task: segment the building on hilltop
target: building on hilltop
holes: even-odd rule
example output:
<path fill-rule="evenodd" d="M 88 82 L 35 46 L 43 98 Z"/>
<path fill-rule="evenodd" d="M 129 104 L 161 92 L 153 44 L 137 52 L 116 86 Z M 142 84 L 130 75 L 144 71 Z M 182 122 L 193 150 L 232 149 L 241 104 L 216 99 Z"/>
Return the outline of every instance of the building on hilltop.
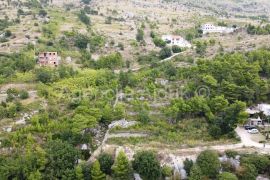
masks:
<path fill-rule="evenodd" d="M 201 26 L 201 30 L 203 31 L 203 34 L 212 33 L 231 33 L 235 31 L 235 28 L 227 27 L 220 26 L 216 26 L 212 24 L 205 24 Z"/>
<path fill-rule="evenodd" d="M 162 38 L 162 40 L 166 42 L 167 44 L 171 46 L 176 45 L 180 47 L 185 47 L 190 48 L 191 46 L 191 44 L 186 40 L 182 37 L 181 36 L 167 35 L 163 35 Z"/>
<path fill-rule="evenodd" d="M 57 67 L 59 64 L 60 58 L 57 53 L 58 52 L 42 52 L 40 53 L 39 54 L 38 59 L 38 63 L 40 66 L 44 66 Z"/>

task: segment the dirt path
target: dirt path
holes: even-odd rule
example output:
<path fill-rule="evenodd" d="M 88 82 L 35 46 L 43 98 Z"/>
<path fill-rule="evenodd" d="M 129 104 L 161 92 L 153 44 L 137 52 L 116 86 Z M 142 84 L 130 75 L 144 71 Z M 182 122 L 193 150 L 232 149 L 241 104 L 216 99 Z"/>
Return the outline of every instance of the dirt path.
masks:
<path fill-rule="evenodd" d="M 143 65 L 145 66 L 135 67 L 137 68 L 125 69 L 121 71 L 126 72 L 130 71 L 135 72 L 141 70 L 141 69 L 146 67 L 150 67 L 150 65 Z M 175 57 L 181 54 L 185 53 L 185 51 L 182 52 L 173 54 L 173 55 L 158 62 L 159 63 L 163 63 L 171 60 Z M 121 70 L 115 70 L 114 69 L 114 73 L 119 74 Z"/>
<path fill-rule="evenodd" d="M 164 153 L 168 154 L 172 153 L 173 150 L 176 155 L 177 154 L 198 154 L 203 151 L 207 149 L 211 149 L 219 151 L 234 150 L 246 148 L 255 148 L 257 152 L 267 154 L 265 153 L 270 153 L 270 145 L 266 145 L 262 144 L 256 142 L 251 139 L 251 136 L 247 131 L 240 127 L 237 127 L 235 130 L 238 135 L 241 139 L 241 143 L 233 144 L 218 145 L 208 146 L 200 146 L 192 148 L 186 148 L 174 150 L 166 148 L 159 150 L 158 149 L 159 153 Z M 109 130 L 108 130 L 105 135 L 101 145 L 99 147 L 92 155 L 88 161 L 89 162 L 93 162 L 98 155 L 105 149 L 109 148 L 112 145 L 107 145 L 106 143 L 107 139 L 112 138 L 117 138 L 138 137 L 144 137 L 148 136 L 148 134 L 142 133 L 129 133 L 131 132 L 117 133 L 109 134 Z M 148 148 L 145 147 L 136 147 L 136 149 L 141 149 L 141 148 L 145 150 Z"/>
<path fill-rule="evenodd" d="M 241 139 L 241 142 L 243 146 L 250 147 L 255 147 L 263 150 L 266 151 L 270 152 L 270 145 L 265 145 L 264 147 L 264 144 L 253 141 L 251 137 L 252 135 L 247 132 L 244 128 L 237 127 L 236 130 L 235 130 L 238 135 Z"/>
<path fill-rule="evenodd" d="M 161 63 L 166 62 L 172 60 L 174 57 L 184 53 L 185 52 L 179 52 L 181 53 L 176 53 L 169 57 L 158 62 Z"/>
<path fill-rule="evenodd" d="M 104 137 L 104 138 L 101 144 L 92 154 L 90 158 L 89 158 L 87 162 L 94 162 L 97 157 L 103 152 L 103 148 L 106 144 L 107 139 L 111 138 L 120 137 L 124 138 L 131 137 L 143 137 L 148 136 L 148 134 L 142 133 L 131 133 L 125 132 L 127 133 L 121 133 L 109 134 L 109 130 L 111 129 L 108 129 L 105 134 Z"/>

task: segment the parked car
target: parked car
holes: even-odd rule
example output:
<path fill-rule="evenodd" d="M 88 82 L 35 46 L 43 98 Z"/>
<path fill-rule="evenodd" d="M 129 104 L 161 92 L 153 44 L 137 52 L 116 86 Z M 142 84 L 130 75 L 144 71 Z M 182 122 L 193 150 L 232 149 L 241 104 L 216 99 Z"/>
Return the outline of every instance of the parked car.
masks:
<path fill-rule="evenodd" d="M 251 129 L 247 131 L 249 132 L 248 133 L 252 134 L 256 134 L 259 133 L 258 129 Z"/>
<path fill-rule="evenodd" d="M 245 130 L 249 130 L 256 129 L 256 127 L 255 126 L 245 125 L 244 126 Z"/>

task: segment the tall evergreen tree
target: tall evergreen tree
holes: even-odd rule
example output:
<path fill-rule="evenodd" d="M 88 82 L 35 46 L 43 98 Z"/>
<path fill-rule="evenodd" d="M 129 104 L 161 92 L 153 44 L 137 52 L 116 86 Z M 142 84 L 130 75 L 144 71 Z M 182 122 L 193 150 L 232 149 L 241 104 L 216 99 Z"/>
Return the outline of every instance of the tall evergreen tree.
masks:
<path fill-rule="evenodd" d="M 91 170 L 91 174 L 92 180 L 104 180 L 106 179 L 106 175 L 100 170 L 100 165 L 98 160 L 96 160 L 93 164 Z"/>
<path fill-rule="evenodd" d="M 79 164 L 78 167 L 77 165 L 75 170 L 76 174 L 76 180 L 84 180 L 84 176 L 83 173 L 82 168 Z"/>
<path fill-rule="evenodd" d="M 131 167 L 130 165 L 127 157 L 123 151 L 120 151 L 112 168 L 113 173 L 113 177 L 118 180 L 123 180 L 130 179 L 131 171 Z"/>

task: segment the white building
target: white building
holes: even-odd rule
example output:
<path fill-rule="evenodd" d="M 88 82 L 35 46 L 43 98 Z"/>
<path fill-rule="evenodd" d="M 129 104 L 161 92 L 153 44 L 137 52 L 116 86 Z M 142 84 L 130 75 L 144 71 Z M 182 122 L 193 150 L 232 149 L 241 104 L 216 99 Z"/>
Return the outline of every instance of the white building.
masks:
<path fill-rule="evenodd" d="M 259 113 L 261 112 L 266 116 L 270 116 L 270 104 L 259 104 L 256 106 L 254 106 L 246 109 L 246 113 L 247 113 L 252 117 L 254 117 L 254 115 Z M 254 119 L 251 120 L 258 121 L 260 123 L 261 123 L 260 120 L 261 120 L 259 116 L 257 119 L 252 118 Z"/>
<path fill-rule="evenodd" d="M 233 28 L 224 27 L 220 26 L 216 26 L 212 24 L 205 24 L 201 26 L 201 30 L 203 31 L 203 34 L 212 33 L 231 33 L 235 31 L 235 29 Z"/>
<path fill-rule="evenodd" d="M 263 120 L 259 117 L 255 118 L 249 118 L 248 124 L 252 126 L 258 126 L 263 125 Z"/>
<path fill-rule="evenodd" d="M 263 112 L 266 116 L 270 116 L 270 104 L 258 104 L 258 110 Z"/>
<path fill-rule="evenodd" d="M 162 38 L 163 41 L 167 42 L 167 44 L 173 46 L 171 45 L 176 45 L 180 47 L 185 47 L 190 48 L 191 46 L 191 44 L 186 40 L 182 37 L 181 36 L 167 35 L 163 35 Z"/>

